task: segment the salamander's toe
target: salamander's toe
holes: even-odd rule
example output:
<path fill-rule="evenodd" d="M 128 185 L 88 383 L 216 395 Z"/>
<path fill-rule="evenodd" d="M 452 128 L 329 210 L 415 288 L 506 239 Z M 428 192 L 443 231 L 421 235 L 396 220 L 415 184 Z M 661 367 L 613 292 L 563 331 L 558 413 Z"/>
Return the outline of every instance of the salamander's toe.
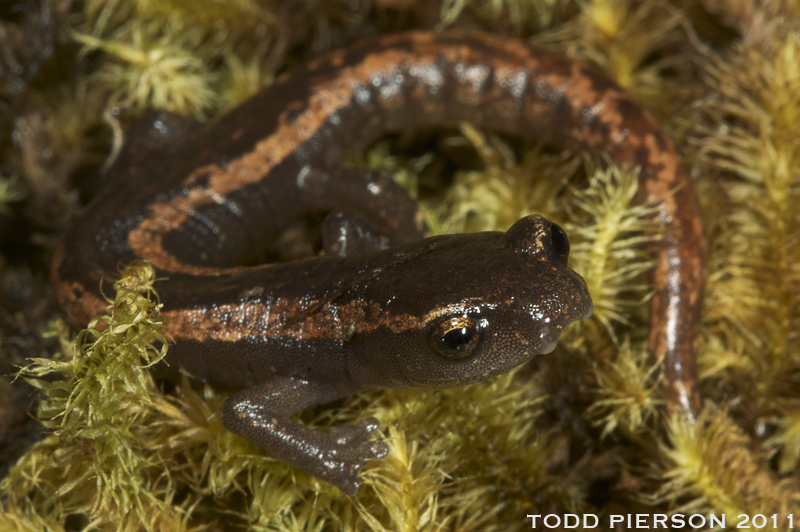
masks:
<path fill-rule="evenodd" d="M 335 438 L 335 448 L 327 453 L 325 462 L 328 466 L 322 478 L 336 485 L 347 495 L 355 495 L 360 485 L 358 475 L 365 463 L 372 459 L 382 459 L 389 455 L 389 447 L 385 442 L 377 441 L 369 441 L 370 434 L 380 426 L 375 418 L 367 418 L 354 425 L 345 425 L 337 427 L 331 433 Z"/>

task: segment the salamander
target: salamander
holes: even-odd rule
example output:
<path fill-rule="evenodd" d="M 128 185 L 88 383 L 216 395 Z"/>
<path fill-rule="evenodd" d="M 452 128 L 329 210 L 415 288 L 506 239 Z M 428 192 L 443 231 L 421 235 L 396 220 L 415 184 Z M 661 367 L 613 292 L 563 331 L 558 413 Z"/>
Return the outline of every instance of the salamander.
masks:
<path fill-rule="evenodd" d="M 530 138 L 566 149 L 603 153 L 619 164 L 639 167 L 639 201 L 656 203 L 663 236 L 654 252 L 649 347 L 654 360 L 665 357 L 666 393 L 689 412 L 696 407 L 694 364 L 704 272 L 704 243 L 701 213 L 690 180 L 673 145 L 654 117 L 619 87 L 587 65 L 507 39 L 482 34 L 413 32 L 368 39 L 329 53 L 284 76 L 189 139 L 138 168 L 91 203 L 66 234 L 54 260 L 52 277 L 59 302 L 77 322 L 86 323 L 107 306 L 98 289 L 123 260 L 146 259 L 156 268 L 159 294 L 174 342 L 166 356 L 191 376 L 233 390 L 219 413 L 226 427 L 275 456 L 353 494 L 359 487 L 358 473 L 366 459 L 385 457 L 387 445 L 368 439 L 379 423 L 371 418 L 321 434 L 290 419 L 308 405 L 323 404 L 373 386 L 443 388 L 459 386 L 495 376 L 541 353 L 552 352 L 561 329 L 592 314 L 592 303 L 583 279 L 568 267 L 569 241 L 562 228 L 535 214 L 521 219 L 507 231 L 425 238 L 425 227 L 411 200 L 385 174 L 339 168 L 341 159 L 387 132 L 454 125 L 463 119 L 498 132 Z M 326 254 L 283 263 L 241 267 L 302 215 L 328 211 L 322 230 Z"/>

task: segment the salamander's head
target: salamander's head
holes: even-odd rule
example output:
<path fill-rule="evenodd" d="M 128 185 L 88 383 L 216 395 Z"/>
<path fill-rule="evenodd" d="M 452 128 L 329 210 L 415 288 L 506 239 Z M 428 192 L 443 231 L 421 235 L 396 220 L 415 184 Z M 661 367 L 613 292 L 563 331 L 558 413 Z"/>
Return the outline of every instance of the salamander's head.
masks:
<path fill-rule="evenodd" d="M 536 354 L 550 353 L 555 347 L 561 331 L 572 322 L 592 315 L 593 305 L 584 280 L 568 266 L 569 240 L 562 228 L 538 215 L 530 215 L 518 221 L 505 233 L 484 233 L 437 238 L 434 251 L 398 267 L 393 274 L 408 277 L 405 307 L 414 307 L 415 319 L 398 318 L 395 328 L 397 344 L 388 349 L 391 359 L 391 384 L 438 388 L 455 387 L 498 375 L 530 359 Z"/>

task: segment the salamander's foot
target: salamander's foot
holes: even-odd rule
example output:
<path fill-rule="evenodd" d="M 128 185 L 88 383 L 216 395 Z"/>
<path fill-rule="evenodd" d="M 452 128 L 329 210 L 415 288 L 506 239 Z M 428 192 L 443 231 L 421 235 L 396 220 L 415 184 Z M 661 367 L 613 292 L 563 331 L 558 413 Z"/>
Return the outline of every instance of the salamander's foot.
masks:
<path fill-rule="evenodd" d="M 365 462 L 372 459 L 383 459 L 388 455 L 389 447 L 385 442 L 377 441 L 369 441 L 370 436 L 379 426 L 379 422 L 374 418 L 367 418 L 354 425 L 344 425 L 334 428 L 329 434 L 332 440 L 330 450 L 326 452 L 324 462 L 325 473 L 317 476 L 337 486 L 347 495 L 355 495 L 360 485 L 358 475 Z"/>
<path fill-rule="evenodd" d="M 231 394 L 220 409 L 222 423 L 230 430 L 257 445 L 272 456 L 337 486 L 347 495 L 355 495 L 360 484 L 358 474 L 367 460 L 386 458 L 389 449 L 387 443 L 370 440 L 370 435 L 378 429 L 380 423 L 374 418 L 367 418 L 358 423 L 337 426 L 326 433 L 301 425 L 291 418 L 292 414 L 311 404 L 325 403 L 341 396 L 335 388 L 331 390 L 317 383 L 290 378 L 276 378 L 268 382 Z"/>

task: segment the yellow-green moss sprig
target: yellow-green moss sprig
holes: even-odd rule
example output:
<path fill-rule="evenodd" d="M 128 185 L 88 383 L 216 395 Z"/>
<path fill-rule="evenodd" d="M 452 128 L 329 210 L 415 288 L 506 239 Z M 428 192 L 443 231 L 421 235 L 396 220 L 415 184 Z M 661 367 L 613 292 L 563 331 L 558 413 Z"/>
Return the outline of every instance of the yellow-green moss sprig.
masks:
<path fill-rule="evenodd" d="M 161 330 L 167 321 L 157 315 L 157 305 L 142 293 L 126 288 L 118 292 L 109 314 L 96 319 L 77 337 L 69 352 L 51 359 L 36 359 L 20 373 L 44 394 L 37 413 L 52 435 L 34 445 L 11 470 L 0 486 L 4 509 L 23 510 L 33 523 L 38 520 L 62 522 L 68 514 L 82 514 L 94 528 L 113 526 L 118 530 L 157 530 L 169 523 L 177 530 L 185 530 L 184 506 L 173 506 L 168 471 L 150 452 L 143 428 L 153 422 L 156 411 L 154 399 L 158 394 L 147 367 L 163 359 L 167 349 L 167 339 Z M 139 272 L 138 278 L 146 278 L 148 274 Z"/>
<path fill-rule="evenodd" d="M 661 364 L 651 364 L 648 359 L 648 354 L 644 346 L 640 345 L 635 350 L 627 339 L 621 343 L 619 351 L 615 360 L 597 363 L 594 372 L 597 380 L 598 400 L 594 401 L 588 410 L 586 415 L 595 420 L 596 425 L 602 426 L 601 439 L 621 427 L 626 434 L 639 434 L 648 427 L 652 428 L 651 422 L 658 417 L 658 409 L 665 402 L 659 391 L 661 376 L 660 372 Z"/>
<path fill-rule="evenodd" d="M 630 0 L 584 0 L 577 3 L 580 9 L 577 16 L 553 30 L 534 37 L 534 42 L 568 52 L 572 56 L 595 64 L 661 118 L 667 126 L 675 111 L 692 98 L 696 85 L 682 80 L 693 74 L 691 54 L 677 52 L 689 42 L 684 21 L 685 14 L 668 2 L 661 0 L 649 0 L 642 2 Z"/>
<path fill-rule="evenodd" d="M 218 74 L 209 68 L 201 50 L 205 35 L 199 29 L 180 23 L 174 16 L 166 20 L 143 20 L 135 18 L 123 24 L 107 38 L 101 38 L 94 35 L 75 31 L 71 34 L 75 40 L 85 45 L 86 50 L 100 49 L 114 57 L 116 61 L 108 61 L 94 74 L 98 81 L 107 86 L 112 95 L 111 99 L 122 107 L 140 111 L 151 108 L 168 110 L 179 114 L 192 115 L 200 119 L 216 102 L 216 94 L 213 88 Z"/>
<path fill-rule="evenodd" d="M 453 24 L 464 12 L 467 8 L 471 8 L 479 13 L 481 17 L 485 17 L 499 22 L 504 21 L 511 25 L 515 33 L 519 33 L 549 26 L 558 15 L 565 11 L 569 4 L 564 0 L 456 0 L 445 0 L 441 3 L 440 14 L 441 19 L 440 27 L 446 27 Z"/>
<path fill-rule="evenodd" d="M 280 65 L 280 60 L 285 52 L 286 42 L 284 33 L 279 32 L 274 42 L 272 42 L 268 53 L 262 53 L 258 52 L 251 56 L 243 57 L 231 52 L 225 53 L 222 57 L 225 67 L 221 73 L 219 81 L 219 104 L 222 109 L 229 109 L 246 100 L 258 91 L 261 87 L 271 84 L 274 79 L 275 73 Z"/>
<path fill-rule="evenodd" d="M 17 202 L 25 198 L 26 194 L 25 190 L 21 187 L 17 176 L 12 176 L 5 178 L 0 178 L 0 214 L 9 214 L 11 210 L 10 204 Z"/>
<path fill-rule="evenodd" d="M 653 261 L 645 252 L 646 245 L 660 238 L 651 217 L 657 210 L 656 206 L 635 204 L 638 187 L 638 169 L 624 170 L 610 164 L 607 169 L 594 171 L 586 188 L 575 192 L 574 197 L 567 205 L 569 220 L 564 226 L 574 243 L 571 252 L 571 265 L 584 277 L 593 300 L 595 310 L 592 322 L 599 322 L 613 341 L 617 339 L 617 325 L 631 326 L 629 317 L 635 309 L 642 309 L 650 288 L 641 275 L 652 267 Z"/>
<path fill-rule="evenodd" d="M 565 473 L 569 456 L 564 450 L 568 437 L 542 427 L 541 422 L 547 399 L 542 373 L 530 379 L 523 366 L 489 381 L 442 392 L 433 409 L 424 402 L 418 408 L 425 417 L 410 416 L 407 427 L 415 420 L 420 420 L 412 426 L 441 427 L 431 450 L 440 454 L 441 466 L 450 479 L 440 490 L 439 503 L 443 515 L 451 516 L 450 527 L 480 530 L 511 530 L 512 516 L 531 505 L 527 494 L 536 493 L 540 506 L 568 511 L 586 508 L 587 489 L 594 476 L 585 463 L 578 464 L 570 473 Z M 425 396 L 437 396 L 432 392 L 425 392 Z M 476 515 L 475 508 L 485 509 Z M 425 438 L 427 434 L 421 433 L 418 438 Z"/>
<path fill-rule="evenodd" d="M 717 179 L 714 202 L 720 207 L 710 210 L 711 236 L 705 319 L 704 347 L 699 354 L 698 366 L 712 393 L 723 391 L 728 398 L 735 389 L 736 402 L 744 406 L 749 419 L 779 419 L 782 405 L 795 398 L 796 384 L 790 378 L 798 369 L 796 326 L 800 320 L 800 249 L 796 235 L 800 229 L 800 150 L 796 140 L 800 135 L 800 33 L 786 34 L 761 50 L 734 45 L 724 57 L 710 55 L 704 67 L 710 93 L 701 106 L 703 120 L 697 126 L 693 141 L 699 163 Z"/>
<path fill-rule="evenodd" d="M 135 0 L 137 11 L 146 16 L 156 16 L 164 19 L 174 16 L 191 21 L 193 25 L 199 26 L 210 29 L 221 26 L 239 30 L 246 29 L 251 31 L 260 26 L 273 27 L 278 21 L 278 17 L 269 10 L 277 8 L 269 2 L 258 2 L 251 0 Z"/>
<path fill-rule="evenodd" d="M 668 441 L 660 444 L 662 462 L 660 476 L 666 481 L 653 500 L 660 503 L 669 502 L 676 513 L 726 514 L 726 523 L 737 524 L 739 515 L 772 514 L 784 515 L 796 506 L 788 483 L 778 480 L 761 457 L 752 452 L 748 436 L 734 423 L 725 410 L 706 408 L 696 422 L 691 423 L 678 414 L 668 421 Z M 786 529 L 786 522 L 782 520 L 782 526 Z"/>
<path fill-rule="evenodd" d="M 552 217 L 556 211 L 556 197 L 568 178 L 577 168 L 579 161 L 566 154 L 555 156 L 546 156 L 538 149 L 528 150 L 521 161 L 517 161 L 512 149 L 495 135 L 484 134 L 470 124 L 462 123 L 459 128 L 463 138 L 452 139 L 451 142 L 467 143 L 475 149 L 484 167 L 478 170 L 458 172 L 440 208 L 439 216 L 442 221 L 438 224 L 446 233 L 497 230 L 506 230 L 519 219 L 531 213 L 538 213 Z"/>
<path fill-rule="evenodd" d="M 423 451 L 419 441 L 407 438 L 405 433 L 390 424 L 386 441 L 390 450 L 387 458 L 365 472 L 362 476 L 367 486 L 374 491 L 380 503 L 380 516 L 376 516 L 363 504 L 359 501 L 357 507 L 359 514 L 374 532 L 392 531 L 437 531 L 446 529 L 447 518 L 439 512 L 439 492 L 446 477 L 438 466 L 441 459 L 441 455 Z"/>
<path fill-rule="evenodd" d="M 779 464 L 778 468 L 780 473 L 786 475 L 790 475 L 798 470 L 800 466 L 800 401 L 794 400 L 784 407 L 780 409 L 780 416 L 776 416 L 774 421 L 777 426 L 776 432 L 767 442 L 767 447 L 775 450 L 779 452 Z"/>

